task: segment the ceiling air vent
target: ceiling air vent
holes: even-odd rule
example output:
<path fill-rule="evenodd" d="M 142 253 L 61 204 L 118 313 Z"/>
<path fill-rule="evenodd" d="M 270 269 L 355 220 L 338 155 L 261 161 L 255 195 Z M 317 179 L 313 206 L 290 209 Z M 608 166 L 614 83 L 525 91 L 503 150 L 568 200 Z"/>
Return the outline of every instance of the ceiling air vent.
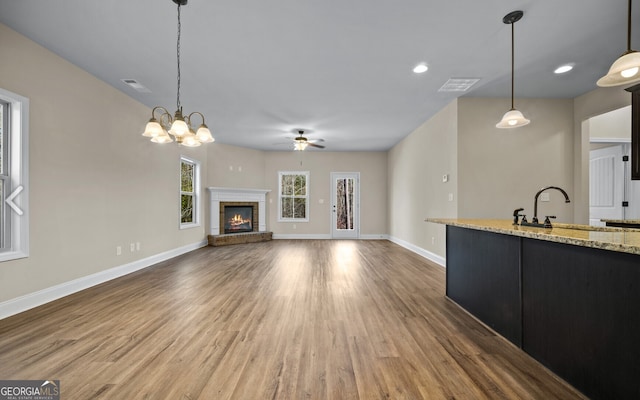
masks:
<path fill-rule="evenodd" d="M 121 79 L 122 83 L 123 82 L 137 91 L 141 93 L 151 93 L 151 91 L 136 80 L 134 79 Z"/>
<path fill-rule="evenodd" d="M 451 78 L 437 91 L 442 92 L 465 92 L 471 88 L 475 84 L 481 79 L 477 78 Z"/>

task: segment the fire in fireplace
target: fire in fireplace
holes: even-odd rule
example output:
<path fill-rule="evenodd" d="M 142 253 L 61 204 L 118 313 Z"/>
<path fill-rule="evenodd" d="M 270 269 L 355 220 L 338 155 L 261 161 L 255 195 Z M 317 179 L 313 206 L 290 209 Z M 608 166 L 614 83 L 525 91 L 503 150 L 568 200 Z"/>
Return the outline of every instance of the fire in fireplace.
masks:
<path fill-rule="evenodd" d="M 253 205 L 245 206 L 224 206 L 224 233 L 227 234 L 232 233 L 249 232 L 253 232 Z"/>

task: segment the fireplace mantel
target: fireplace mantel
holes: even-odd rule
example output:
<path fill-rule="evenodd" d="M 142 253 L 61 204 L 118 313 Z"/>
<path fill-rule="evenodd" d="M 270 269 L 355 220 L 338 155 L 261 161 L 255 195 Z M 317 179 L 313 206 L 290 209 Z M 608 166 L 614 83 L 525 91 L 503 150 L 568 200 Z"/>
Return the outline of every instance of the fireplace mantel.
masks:
<path fill-rule="evenodd" d="M 258 202 L 258 232 L 266 232 L 266 194 L 272 190 L 260 189 L 230 188 L 219 187 L 207 187 L 210 194 L 210 235 L 220 235 L 220 202 Z"/>

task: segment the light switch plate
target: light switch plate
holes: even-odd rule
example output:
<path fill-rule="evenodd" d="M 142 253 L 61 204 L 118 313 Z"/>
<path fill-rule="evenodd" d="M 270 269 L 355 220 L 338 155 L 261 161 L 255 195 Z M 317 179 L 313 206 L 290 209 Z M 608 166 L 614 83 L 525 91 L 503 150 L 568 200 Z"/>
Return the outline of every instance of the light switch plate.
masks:
<path fill-rule="evenodd" d="M 548 193 L 542 193 L 540 196 L 540 201 L 545 202 L 549 202 L 550 200 L 550 194 Z"/>

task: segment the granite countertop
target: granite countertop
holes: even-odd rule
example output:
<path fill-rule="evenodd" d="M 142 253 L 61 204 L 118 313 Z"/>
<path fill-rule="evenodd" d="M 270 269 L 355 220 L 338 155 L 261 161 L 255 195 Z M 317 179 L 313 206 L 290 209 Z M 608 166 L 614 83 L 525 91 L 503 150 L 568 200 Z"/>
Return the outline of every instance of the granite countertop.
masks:
<path fill-rule="evenodd" d="M 574 245 L 635 254 L 640 255 L 640 230 L 628 228 L 598 227 L 583 225 L 554 223 L 552 228 L 543 228 L 514 225 L 512 220 L 466 219 L 454 219 L 428 218 L 424 221 L 435 223 L 466 228 L 530 238 Z"/>

